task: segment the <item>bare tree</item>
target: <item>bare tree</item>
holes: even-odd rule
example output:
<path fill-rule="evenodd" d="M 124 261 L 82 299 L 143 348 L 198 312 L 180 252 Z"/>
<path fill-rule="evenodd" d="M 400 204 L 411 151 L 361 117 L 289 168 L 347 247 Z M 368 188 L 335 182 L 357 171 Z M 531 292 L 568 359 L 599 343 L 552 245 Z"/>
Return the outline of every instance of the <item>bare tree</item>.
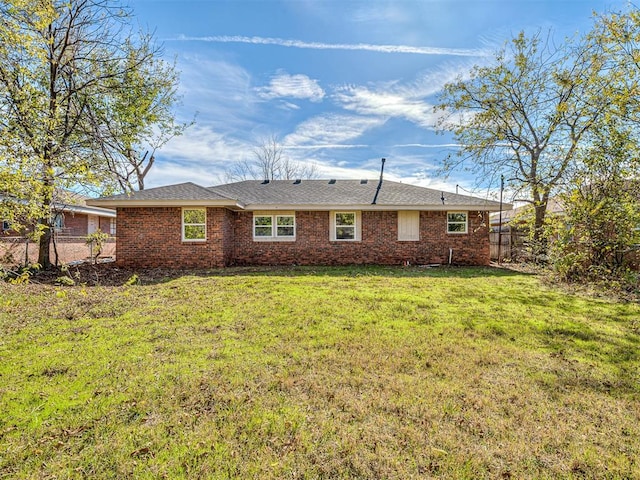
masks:
<path fill-rule="evenodd" d="M 292 159 L 286 155 L 285 149 L 276 135 L 271 135 L 253 149 L 253 160 L 245 160 L 234 165 L 232 168 L 228 169 L 225 176 L 228 181 L 238 181 L 254 179 L 265 180 L 309 179 L 317 177 L 317 164 L 306 164 Z"/>

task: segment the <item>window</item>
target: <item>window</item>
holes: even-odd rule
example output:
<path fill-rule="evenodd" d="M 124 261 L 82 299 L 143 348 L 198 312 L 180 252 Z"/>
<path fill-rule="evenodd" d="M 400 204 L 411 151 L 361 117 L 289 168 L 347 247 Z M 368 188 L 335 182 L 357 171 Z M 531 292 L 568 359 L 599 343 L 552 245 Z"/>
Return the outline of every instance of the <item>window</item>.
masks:
<path fill-rule="evenodd" d="M 360 241 L 360 212 L 331 212 L 331 241 Z"/>
<path fill-rule="evenodd" d="M 254 237 L 273 237 L 273 216 L 254 216 Z"/>
<path fill-rule="evenodd" d="M 116 218 L 111 218 L 110 221 L 109 231 L 110 235 L 115 236 L 116 236 Z"/>
<path fill-rule="evenodd" d="M 337 212 L 335 215 L 335 220 L 336 240 L 355 240 L 356 221 L 356 217 L 354 212 Z"/>
<path fill-rule="evenodd" d="M 295 237 L 295 220 L 294 216 L 276 216 L 276 237 Z"/>
<path fill-rule="evenodd" d="M 291 240 L 295 239 L 296 232 L 295 223 L 295 215 L 291 214 L 265 214 L 259 213 L 254 215 L 254 240 Z"/>
<path fill-rule="evenodd" d="M 447 233 L 460 234 L 467 234 L 467 212 L 447 212 Z"/>
<path fill-rule="evenodd" d="M 61 213 L 56 213 L 54 217 L 53 222 L 54 231 L 58 232 L 62 230 L 64 227 L 64 215 Z"/>
<path fill-rule="evenodd" d="M 188 209 L 186 208 L 182 210 L 182 241 L 206 241 L 206 209 Z"/>
<path fill-rule="evenodd" d="M 420 213 L 419 211 L 398 211 L 398 241 L 419 241 L 420 237 L 419 235 Z"/>
<path fill-rule="evenodd" d="M 2 228 L 5 232 L 6 231 L 11 229 L 11 225 L 9 221 L 7 220 L 3 220 L 2 223 Z"/>

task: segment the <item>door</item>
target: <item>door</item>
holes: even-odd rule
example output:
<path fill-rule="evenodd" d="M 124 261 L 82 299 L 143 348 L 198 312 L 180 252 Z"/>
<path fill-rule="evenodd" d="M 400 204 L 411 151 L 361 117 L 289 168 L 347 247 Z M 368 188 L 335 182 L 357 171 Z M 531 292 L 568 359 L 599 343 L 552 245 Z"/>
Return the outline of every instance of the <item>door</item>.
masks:
<path fill-rule="evenodd" d="M 99 227 L 99 221 L 98 216 L 94 215 L 88 215 L 88 223 L 87 234 L 91 234 L 97 231 Z"/>

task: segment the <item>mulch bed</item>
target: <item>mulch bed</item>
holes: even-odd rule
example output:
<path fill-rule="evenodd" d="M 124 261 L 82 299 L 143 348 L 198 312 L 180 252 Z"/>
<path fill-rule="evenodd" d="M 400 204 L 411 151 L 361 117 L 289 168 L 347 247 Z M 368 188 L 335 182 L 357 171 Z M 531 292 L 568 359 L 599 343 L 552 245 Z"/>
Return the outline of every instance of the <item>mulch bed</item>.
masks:
<path fill-rule="evenodd" d="M 160 268 L 138 269 L 118 267 L 114 262 L 107 262 L 98 264 L 82 263 L 67 266 L 64 270 L 59 267 L 33 272 L 28 281 L 33 284 L 56 285 L 68 285 L 60 277 L 70 277 L 76 285 L 95 286 L 122 286 L 128 284 L 138 284 L 145 285 L 161 283 L 185 276 L 222 276 L 269 271 L 275 268 L 285 270 L 291 267 L 235 267 L 220 269 L 182 269 Z"/>
<path fill-rule="evenodd" d="M 165 269 L 151 269 L 142 271 L 117 267 L 114 262 L 96 264 L 84 263 L 68 266 L 63 269 L 59 267 L 33 272 L 29 279 L 29 283 L 49 285 L 69 285 L 60 277 L 69 277 L 76 285 L 97 286 L 121 286 L 128 283 L 148 284 L 157 283 L 184 275 L 188 272 Z"/>

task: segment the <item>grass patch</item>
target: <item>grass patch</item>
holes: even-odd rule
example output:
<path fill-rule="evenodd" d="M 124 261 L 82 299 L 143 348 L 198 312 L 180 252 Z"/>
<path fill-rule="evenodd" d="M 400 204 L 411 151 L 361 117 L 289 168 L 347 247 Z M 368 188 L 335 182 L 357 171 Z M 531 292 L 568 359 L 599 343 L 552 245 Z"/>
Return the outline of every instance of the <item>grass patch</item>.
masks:
<path fill-rule="evenodd" d="M 492 478 L 640 478 L 640 410 L 639 305 L 571 295 L 543 286 L 536 277 L 497 269 L 343 268 L 242 269 L 153 279 L 153 283 L 108 287 L 57 287 L 42 285 L 0 285 L 0 478 L 24 478 Z"/>

